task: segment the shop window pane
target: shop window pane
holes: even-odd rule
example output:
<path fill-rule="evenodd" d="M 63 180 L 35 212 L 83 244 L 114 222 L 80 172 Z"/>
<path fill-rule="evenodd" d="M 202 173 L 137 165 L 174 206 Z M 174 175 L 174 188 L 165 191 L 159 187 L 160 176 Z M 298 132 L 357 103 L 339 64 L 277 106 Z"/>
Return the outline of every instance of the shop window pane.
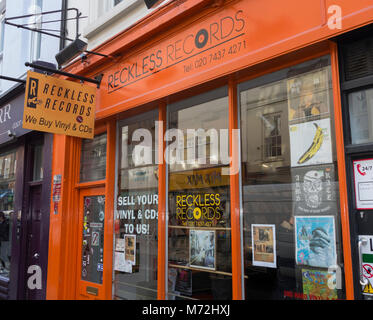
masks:
<path fill-rule="evenodd" d="M 242 189 L 245 295 L 246 299 L 344 299 L 344 294 L 342 273 L 343 259 L 342 252 L 337 167 L 335 151 L 333 107 L 329 57 L 324 57 L 244 83 L 239 86 L 239 99 L 241 111 L 242 163 Z"/>
<path fill-rule="evenodd" d="M 11 250 L 11 242 L 12 236 L 11 234 L 14 209 L 15 174 L 16 170 L 16 152 L 13 151 L 9 153 L 0 155 L 0 240 L 1 244 L 0 249 L 0 275 L 9 278 Z"/>
<path fill-rule="evenodd" d="M 81 156 L 80 169 L 80 182 L 85 182 L 92 181 L 101 180 L 105 179 L 106 175 L 106 158 L 107 138 L 107 134 L 103 132 L 103 134 L 96 136 L 92 140 L 88 139 L 84 139 L 82 142 Z"/>
<path fill-rule="evenodd" d="M 119 123 L 119 150 L 117 196 L 115 219 L 114 283 L 114 299 L 145 300 L 157 300 L 158 227 L 158 166 L 155 162 L 155 152 L 157 145 L 155 130 L 155 122 L 158 117 L 158 112 L 152 112 L 137 118 L 129 119 Z"/>
<path fill-rule="evenodd" d="M 373 88 L 350 93 L 348 96 L 350 120 L 351 134 L 352 144 L 370 143 L 373 142 Z"/>
<path fill-rule="evenodd" d="M 182 101 L 169 107 L 168 144 L 169 155 L 168 162 L 169 166 L 168 181 L 168 299 L 172 300 L 187 299 L 232 299 L 231 239 L 229 175 L 225 175 L 224 169 L 229 168 L 228 153 L 228 108 L 227 87 Z"/>

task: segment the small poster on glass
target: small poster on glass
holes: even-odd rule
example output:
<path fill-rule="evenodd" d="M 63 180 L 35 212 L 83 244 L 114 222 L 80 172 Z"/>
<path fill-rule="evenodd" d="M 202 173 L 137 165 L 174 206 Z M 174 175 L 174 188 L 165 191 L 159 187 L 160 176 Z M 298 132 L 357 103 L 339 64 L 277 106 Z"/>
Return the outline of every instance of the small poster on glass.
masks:
<path fill-rule="evenodd" d="M 337 183 L 334 176 L 334 164 L 326 165 L 310 166 L 295 168 L 291 168 L 292 182 L 293 182 L 292 187 L 294 215 L 334 214 L 337 210 L 336 199 L 336 193 Z"/>
<path fill-rule="evenodd" d="M 125 246 L 125 259 L 127 263 L 128 261 L 131 265 L 135 265 L 136 263 L 136 236 L 134 235 L 126 235 L 124 236 Z"/>
<path fill-rule="evenodd" d="M 189 248 L 190 266 L 195 267 L 213 270 L 217 269 L 216 268 L 215 239 L 215 231 L 207 230 L 195 230 L 190 230 L 189 244 Z"/>
<path fill-rule="evenodd" d="M 303 300 L 337 300 L 338 298 L 337 289 L 330 286 L 336 278 L 336 271 L 331 272 L 319 270 L 309 269 L 302 269 Z"/>
<path fill-rule="evenodd" d="M 259 266 L 273 268 L 277 268 L 276 255 L 276 244 L 275 229 L 275 225 L 257 224 L 251 224 L 252 240 L 252 264 L 255 266 Z"/>
<path fill-rule="evenodd" d="M 304 265 L 323 268 L 327 268 L 336 265 L 337 261 L 336 248 L 336 241 L 334 217 L 332 216 L 295 216 L 296 248 L 296 263 L 299 265 Z"/>

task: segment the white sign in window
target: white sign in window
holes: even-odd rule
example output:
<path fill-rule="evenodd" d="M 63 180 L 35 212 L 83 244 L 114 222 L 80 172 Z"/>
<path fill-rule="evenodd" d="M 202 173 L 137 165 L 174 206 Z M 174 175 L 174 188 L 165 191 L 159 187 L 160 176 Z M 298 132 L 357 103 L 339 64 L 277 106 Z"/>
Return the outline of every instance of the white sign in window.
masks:
<path fill-rule="evenodd" d="M 357 160 L 353 162 L 354 174 L 355 189 L 356 207 L 358 209 L 373 209 L 373 159 L 365 159 L 363 160 Z"/>

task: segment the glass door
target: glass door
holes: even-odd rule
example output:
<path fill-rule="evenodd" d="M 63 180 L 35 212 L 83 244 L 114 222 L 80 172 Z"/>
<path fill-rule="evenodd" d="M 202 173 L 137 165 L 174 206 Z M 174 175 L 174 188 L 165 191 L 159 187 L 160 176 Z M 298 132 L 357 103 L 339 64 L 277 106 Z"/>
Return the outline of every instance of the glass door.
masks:
<path fill-rule="evenodd" d="M 79 247 L 80 257 L 78 267 L 78 273 L 79 277 L 78 284 L 78 299 L 90 300 L 95 299 L 105 299 L 104 286 L 104 264 L 105 226 L 105 188 L 93 188 L 80 191 L 79 202 L 79 224 L 80 228 L 79 241 Z"/>

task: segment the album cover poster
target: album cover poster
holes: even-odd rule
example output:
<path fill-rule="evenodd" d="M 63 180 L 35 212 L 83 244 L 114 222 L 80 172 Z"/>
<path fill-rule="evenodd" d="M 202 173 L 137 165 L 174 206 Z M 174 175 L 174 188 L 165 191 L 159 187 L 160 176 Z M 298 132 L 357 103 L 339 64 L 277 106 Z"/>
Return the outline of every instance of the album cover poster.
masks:
<path fill-rule="evenodd" d="M 251 228 L 252 236 L 252 264 L 255 266 L 260 266 L 272 268 L 277 268 L 276 255 L 276 246 L 275 229 L 275 225 L 259 224 L 252 224 Z"/>
<path fill-rule="evenodd" d="M 287 80 L 288 109 L 289 121 L 297 121 L 301 122 L 308 121 L 319 118 L 323 115 L 329 114 L 330 104 L 329 89 L 327 69 L 324 69 L 312 72 L 291 78 Z"/>
<path fill-rule="evenodd" d="M 302 269 L 303 300 L 338 300 L 337 288 L 330 288 L 330 284 L 335 280 L 336 274 L 335 270 L 332 274 L 326 271 L 309 269 Z"/>
<path fill-rule="evenodd" d="M 125 260 L 133 265 L 137 264 L 136 263 L 136 235 L 124 235 L 125 245 Z"/>
<path fill-rule="evenodd" d="M 176 281 L 175 290 L 176 291 L 183 295 L 190 296 L 192 295 L 192 271 L 190 270 L 182 269 L 178 269 Z"/>
<path fill-rule="evenodd" d="M 216 269 L 216 259 L 215 244 L 216 242 L 215 231 L 207 230 L 195 230 L 190 230 L 189 245 L 189 250 L 190 266 L 207 269 L 214 270 Z"/>
<path fill-rule="evenodd" d="M 330 118 L 291 125 L 289 127 L 291 151 L 291 167 L 305 166 L 332 163 L 332 154 L 331 133 Z"/>
<path fill-rule="evenodd" d="M 337 185 L 334 174 L 334 164 L 326 165 L 300 167 L 291 169 L 292 181 L 293 215 L 300 215 L 327 214 L 331 215 L 337 213 L 337 204 L 336 199 Z"/>
<path fill-rule="evenodd" d="M 336 248 L 335 224 L 333 216 L 295 216 L 296 254 L 296 261 L 297 265 L 304 265 L 323 268 L 327 268 L 336 265 L 337 261 Z"/>

